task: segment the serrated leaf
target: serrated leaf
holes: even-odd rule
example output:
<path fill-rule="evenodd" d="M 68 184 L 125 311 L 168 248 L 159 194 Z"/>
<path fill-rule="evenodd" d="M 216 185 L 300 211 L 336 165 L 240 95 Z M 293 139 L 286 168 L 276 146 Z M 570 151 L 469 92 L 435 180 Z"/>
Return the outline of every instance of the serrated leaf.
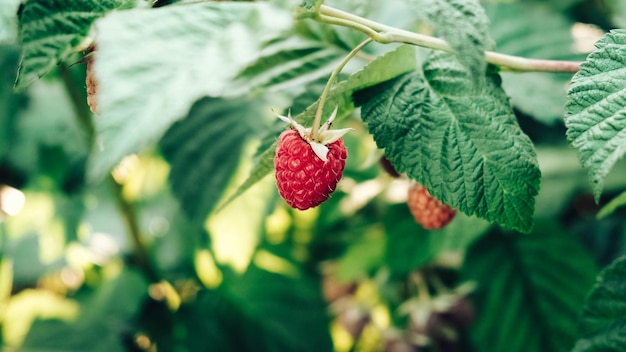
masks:
<path fill-rule="evenodd" d="M 613 30 L 596 43 L 597 49 L 589 55 L 587 59 L 581 66 L 579 72 L 574 75 L 567 95 L 567 99 L 565 124 L 567 128 L 567 137 L 573 147 L 578 150 L 582 166 L 589 169 L 594 197 L 598 200 L 603 188 L 604 180 L 614 165 L 626 152 L 626 75 L 626 30 Z"/>
<path fill-rule="evenodd" d="M 186 118 L 177 122 L 169 129 L 160 142 L 162 153 L 171 165 L 169 178 L 173 192 L 179 199 L 182 206 L 194 221 L 201 224 L 215 206 L 229 183 L 240 162 L 240 158 L 245 142 L 254 132 L 254 117 L 259 116 L 263 107 L 257 102 L 243 102 L 238 99 L 205 98 L 194 104 Z"/>
<path fill-rule="evenodd" d="M 591 290 L 587 298 L 580 318 L 579 327 L 580 338 L 576 342 L 573 352 L 596 352 L 621 351 L 626 350 L 626 279 L 626 257 L 620 257 L 598 275 L 597 282 Z"/>
<path fill-rule="evenodd" d="M 199 3 L 182 6 L 168 6 L 156 9 L 138 9 L 110 14 L 96 23 L 98 48 L 95 55 L 94 71 L 98 81 L 98 107 L 100 114 L 95 120 L 100 148 L 92 157 L 89 173 L 92 179 L 97 179 L 106 173 L 125 155 L 138 151 L 160 138 L 165 131 L 172 123 L 186 114 L 193 102 L 204 96 L 228 96 L 228 85 L 237 74 L 257 57 L 259 46 L 289 28 L 292 22 L 290 13 L 265 3 L 224 3 Z"/>
<path fill-rule="evenodd" d="M 539 223 L 535 232 L 527 236 L 517 236 L 496 232 L 479 240 L 468 252 L 461 274 L 462 280 L 476 283 L 477 289 L 473 299 L 477 313 L 477 319 L 470 332 L 474 349 L 478 351 L 503 352 L 552 352 L 567 351 L 573 346 L 576 330 L 575 320 L 588 288 L 592 283 L 597 271 L 593 259 L 585 248 L 570 235 L 553 226 L 541 228 Z"/>
<path fill-rule="evenodd" d="M 489 34 L 489 21 L 478 0 L 412 0 L 409 2 L 418 15 L 423 16 L 432 25 L 435 35 L 443 38 L 456 50 L 459 61 L 468 68 L 473 76 L 482 77 L 486 71 L 486 64 L 484 51 L 493 49 L 493 43 Z"/>
<path fill-rule="evenodd" d="M 434 52 L 424 65 L 424 76 L 417 72 L 408 74 L 356 95 L 357 103 L 363 104 L 361 114 L 378 146 L 385 149 L 385 154 L 399 172 L 405 172 L 411 178 L 423 184 L 436 197 L 446 204 L 469 215 L 474 215 L 509 228 L 527 232 L 532 228 L 534 201 L 539 189 L 540 173 L 532 143 L 519 127 L 506 97 L 498 84 L 498 76 L 492 76 L 477 88 L 471 78 L 451 53 Z"/>
<path fill-rule="evenodd" d="M 244 91 L 252 89 L 266 88 L 270 91 L 275 91 L 299 89 L 305 86 L 310 82 L 327 75 L 338 64 L 345 52 L 336 47 L 332 47 L 321 42 L 310 40 L 296 36 L 288 36 L 268 44 L 261 51 L 257 60 L 238 74 L 234 81 L 229 85 L 229 89 Z"/>
<path fill-rule="evenodd" d="M 507 54 L 539 59 L 568 60 L 584 60 L 584 55 L 574 53 L 575 46 L 572 31 L 573 22 L 554 10 L 550 11 L 544 4 L 521 3 L 484 3 L 485 10 L 490 20 L 490 31 L 497 44 L 497 51 Z M 563 118 L 567 86 L 573 74 L 565 73 L 530 72 L 525 74 L 502 72 L 503 88 L 511 96 L 512 104 L 525 113 L 530 115 L 542 123 L 553 124 L 561 123 Z"/>
<path fill-rule="evenodd" d="M 93 22 L 111 10 L 130 4 L 132 0 L 76 0 L 70 1 L 48 0 L 33 0 L 25 3 L 19 15 L 19 34 L 22 45 L 22 59 L 16 83 L 17 88 L 23 88 L 54 68 L 57 63 L 66 59 L 74 52 L 74 48 L 86 37 Z"/>
<path fill-rule="evenodd" d="M 401 46 L 395 50 L 377 58 L 361 70 L 351 75 L 345 80 L 336 85 L 331 91 L 324 106 L 325 116 L 329 116 L 330 112 L 338 105 L 342 110 L 350 110 L 354 108 L 352 97 L 353 92 L 376 84 L 392 78 L 415 68 L 415 53 L 413 48 L 409 46 Z M 276 142 L 269 144 L 268 140 L 275 139 L 280 133 L 282 128 L 268 134 L 261 145 L 270 145 L 268 149 L 261 153 L 248 178 L 228 200 L 224 203 L 223 207 L 243 193 L 257 182 L 272 172 L 273 168 L 273 159 L 275 155 Z M 318 103 L 317 101 L 293 118 L 299 122 L 308 124 L 313 120 Z"/>

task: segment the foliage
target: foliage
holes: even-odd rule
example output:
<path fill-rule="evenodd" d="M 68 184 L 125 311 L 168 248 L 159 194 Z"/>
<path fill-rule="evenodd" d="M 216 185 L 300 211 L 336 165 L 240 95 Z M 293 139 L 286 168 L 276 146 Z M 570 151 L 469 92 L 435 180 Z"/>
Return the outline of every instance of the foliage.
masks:
<path fill-rule="evenodd" d="M 612 0 L 601 10 L 596 3 L 574 0 L 485 2 L 475 0 L 311 1 L 31 0 L 0 3 L 0 349 L 79 351 L 398 351 L 622 351 L 624 259 L 621 252 L 626 235 L 624 162 L 624 82 L 626 39 L 624 6 Z M 320 207 L 302 212 L 289 208 L 278 196 L 272 177 L 276 138 L 286 127 L 272 112 L 288 115 L 309 128 L 318 116 L 324 121 L 337 108 L 335 127 L 352 129 L 343 137 L 349 156 L 339 188 Z M 414 181 L 423 184 L 432 195 L 458 211 L 454 221 L 442 230 L 428 231 L 416 223 L 406 205 L 406 192 Z M 86 60 L 92 60 L 97 86 L 97 112 L 91 113 L 86 103 Z M 608 31 L 585 51 L 579 31 L 588 21 Z"/>

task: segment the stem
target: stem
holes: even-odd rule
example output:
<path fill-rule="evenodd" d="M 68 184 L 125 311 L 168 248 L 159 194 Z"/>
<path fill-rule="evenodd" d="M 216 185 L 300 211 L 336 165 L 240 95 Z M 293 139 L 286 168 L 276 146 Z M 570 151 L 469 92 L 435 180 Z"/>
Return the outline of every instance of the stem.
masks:
<path fill-rule="evenodd" d="M 404 43 L 454 53 L 455 51 L 446 41 L 432 36 L 416 33 L 389 26 L 354 15 L 325 5 L 321 5 L 319 16 L 314 17 L 322 22 L 339 25 L 355 29 L 364 33 L 375 41 L 382 43 L 393 43 L 391 42 Z M 485 58 L 488 63 L 498 66 L 502 71 L 525 72 L 560 72 L 575 73 L 579 71 L 580 62 L 574 61 L 550 60 L 534 59 L 510 55 L 489 51 L 485 51 Z"/>
<path fill-rule="evenodd" d="M 324 106 L 329 92 L 332 86 L 338 75 L 345 66 L 364 46 L 373 41 L 371 37 L 366 39 L 350 51 L 350 52 L 339 64 L 332 72 L 326 85 L 321 95 L 314 119 L 311 132 L 311 136 L 315 136 L 319 129 Z"/>
<path fill-rule="evenodd" d="M 114 179 L 112 175 L 109 175 L 107 179 L 114 191 L 114 195 L 118 204 L 119 210 L 123 220 L 125 222 L 129 236 L 133 246 L 133 253 L 138 265 L 142 270 L 150 282 L 159 282 L 158 276 L 155 271 L 150 261 L 149 256 L 141 239 L 141 231 L 137 220 L 137 216 L 135 208 L 123 195 L 123 190 L 121 185 Z"/>

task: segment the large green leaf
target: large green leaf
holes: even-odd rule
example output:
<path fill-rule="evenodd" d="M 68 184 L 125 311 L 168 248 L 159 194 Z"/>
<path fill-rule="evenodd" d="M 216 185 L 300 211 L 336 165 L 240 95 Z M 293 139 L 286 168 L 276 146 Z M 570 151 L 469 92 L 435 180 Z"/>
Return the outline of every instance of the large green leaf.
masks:
<path fill-rule="evenodd" d="M 260 45 L 267 40 L 278 37 L 281 32 L 291 27 L 292 20 L 289 12 L 265 3 L 199 3 L 180 6 L 168 6 L 156 9 L 137 9 L 110 14 L 96 23 L 98 48 L 96 52 L 94 68 L 98 83 L 98 107 L 100 114 L 95 120 L 100 148 L 94 153 L 90 167 L 90 177 L 95 178 L 101 177 L 126 155 L 140 150 L 160 138 L 173 122 L 185 116 L 193 102 L 204 96 L 220 96 L 228 94 L 228 85 L 239 72 L 257 58 Z"/>
<path fill-rule="evenodd" d="M 582 64 L 578 73 L 573 77 L 566 107 L 567 113 L 565 121 L 567 129 L 567 136 L 572 146 L 578 150 L 581 162 L 584 167 L 589 169 L 594 196 L 598 199 L 602 191 L 605 178 L 613 166 L 626 152 L 626 68 L 626 30 L 613 30 L 596 43 L 597 49 L 589 55 L 586 61 Z"/>
<path fill-rule="evenodd" d="M 291 277 L 266 271 L 255 265 L 251 265 L 243 276 L 236 281 L 232 288 L 241 309 L 249 315 L 262 321 L 262 329 L 269 336 L 275 351 L 332 351 L 332 343 L 329 330 L 329 317 L 326 310 L 326 304 L 323 298 L 319 280 L 304 273 L 300 273 L 295 277 Z"/>
<path fill-rule="evenodd" d="M 603 270 L 598 277 L 595 285 L 588 296 L 581 316 L 579 329 L 580 337 L 575 345 L 574 352 L 583 352 L 600 351 L 604 352 L 613 351 L 617 352 L 626 350 L 626 257 L 621 257 L 616 260 L 608 267 Z"/>
<path fill-rule="evenodd" d="M 524 236 L 495 232 L 477 242 L 467 254 L 462 273 L 462 279 L 477 283 L 477 290 L 473 298 L 477 312 L 477 320 L 471 331 L 472 340 L 476 351 L 505 352 L 551 352 L 568 351 L 573 346 L 576 332 L 576 318 L 580 307 L 597 271 L 589 252 L 569 234 L 563 232 L 553 226 L 542 227 L 538 224 L 538 229 L 530 235 Z"/>
<path fill-rule="evenodd" d="M 474 77 L 482 77 L 486 70 L 486 64 L 484 52 L 493 48 L 493 43 L 489 34 L 489 21 L 478 0 L 411 0 L 410 3 L 417 14 L 423 16 L 433 27 L 434 33 L 447 41 L 458 53 L 457 57 L 462 64 L 466 66 Z"/>
<path fill-rule="evenodd" d="M 332 343 L 328 329 L 329 319 L 318 281 L 309 276 L 288 277 L 263 270 L 252 264 L 245 274 L 228 280 L 229 284 L 212 291 L 203 290 L 198 293 L 196 301 L 182 305 L 176 316 L 187 333 L 178 341 L 185 344 L 190 351 L 244 351 L 267 352 L 298 351 L 332 351 Z"/>
<path fill-rule="evenodd" d="M 492 35 L 497 44 L 498 52 L 531 58 L 542 59 L 569 60 L 583 60 L 584 56 L 574 53 L 575 47 L 571 29 L 573 22 L 560 14 L 540 5 L 529 3 L 484 3 L 485 9 L 490 19 L 490 27 Z M 553 124 L 562 122 L 564 110 L 567 86 L 573 74 L 559 73 L 533 72 L 521 74 L 502 72 L 503 88 L 511 97 L 513 105 L 525 113 L 544 123 Z"/>
<path fill-rule="evenodd" d="M 129 0 L 74 0 L 70 1 L 50 0 L 33 0 L 25 3 L 19 15 L 19 34 L 22 44 L 23 56 L 16 84 L 18 88 L 23 88 L 37 78 L 42 76 L 54 68 L 57 63 L 68 58 L 87 35 L 92 24 L 95 20 L 111 10 L 124 6 L 128 6 L 135 1 Z"/>
<path fill-rule="evenodd" d="M 175 123 L 166 133 L 160 143 L 162 153 L 171 165 L 171 169 L 169 177 L 173 192 L 179 199 L 182 206 L 195 222 L 202 223 L 217 203 L 230 181 L 232 176 L 240 162 L 241 154 L 246 141 L 254 133 L 254 125 L 259 124 L 258 117 L 262 115 L 263 105 L 256 101 L 242 101 L 238 99 L 204 98 L 195 103 L 190 110 L 188 117 Z"/>
<path fill-rule="evenodd" d="M 353 92 L 363 89 L 410 71 L 414 69 L 416 62 L 414 49 L 409 46 L 401 46 L 395 50 L 377 58 L 362 69 L 338 84 L 331 90 L 324 107 L 325 116 L 329 116 L 330 112 L 337 106 L 340 107 L 340 111 L 343 115 L 354 108 L 352 97 Z M 227 200 L 225 204 L 233 200 L 270 173 L 273 169 L 273 159 L 275 154 L 276 143 L 262 143 L 270 146 L 261 153 L 247 180 L 240 186 L 234 195 Z M 293 118 L 308 126 L 313 119 L 318 106 L 317 101 Z M 268 134 L 267 139 L 275 139 L 282 130 L 275 130 L 273 134 Z"/>
<path fill-rule="evenodd" d="M 509 228 L 527 232 L 532 228 L 534 201 L 539 189 L 540 173 L 531 140 L 520 130 L 506 97 L 498 84 L 498 77 L 494 76 L 476 88 L 471 78 L 450 53 L 434 52 L 424 65 L 424 76 L 417 72 L 400 77 L 358 94 L 358 103 L 363 104 L 362 116 L 379 147 L 384 148 L 386 155 L 399 172 L 405 172 L 412 178 L 425 185 L 433 195 L 444 203 L 469 215 L 474 215 Z"/>

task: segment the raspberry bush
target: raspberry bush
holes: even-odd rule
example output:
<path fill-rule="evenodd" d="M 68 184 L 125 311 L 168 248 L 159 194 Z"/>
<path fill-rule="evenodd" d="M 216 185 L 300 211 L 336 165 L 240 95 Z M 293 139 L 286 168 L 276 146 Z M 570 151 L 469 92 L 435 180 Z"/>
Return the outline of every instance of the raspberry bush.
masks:
<path fill-rule="evenodd" d="M 192 1 L 180 0 L 4 0 L 0 6 L 0 279 L 0 347 L 9 351 L 532 351 L 624 351 L 623 321 L 626 233 L 625 212 L 626 78 L 626 7 L 618 0 L 483 1 L 475 0 Z"/>

